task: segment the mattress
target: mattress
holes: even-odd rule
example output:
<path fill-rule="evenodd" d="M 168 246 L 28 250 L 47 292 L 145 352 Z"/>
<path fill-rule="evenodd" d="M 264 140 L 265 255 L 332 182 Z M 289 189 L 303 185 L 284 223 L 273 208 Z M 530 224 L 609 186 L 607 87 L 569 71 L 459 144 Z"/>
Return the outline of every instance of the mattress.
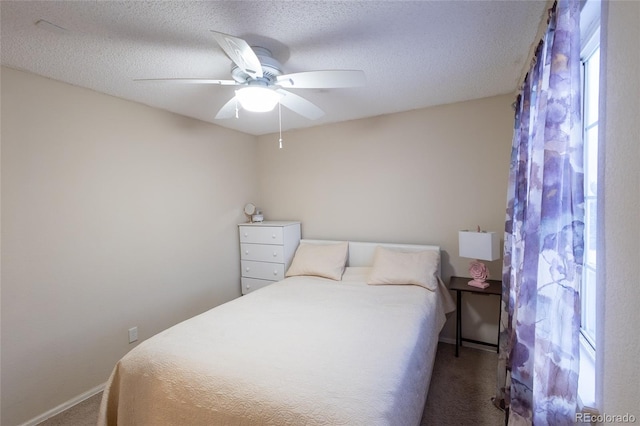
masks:
<path fill-rule="evenodd" d="M 307 276 L 289 278 L 217 307 L 168 329 L 140 344 L 117 363 L 105 388 L 98 425 L 419 425 L 433 365 L 439 332 L 444 324 L 450 297 L 443 285 L 436 292 L 414 285 L 373 286 L 365 284 L 366 268 L 347 268 L 342 281 Z"/>

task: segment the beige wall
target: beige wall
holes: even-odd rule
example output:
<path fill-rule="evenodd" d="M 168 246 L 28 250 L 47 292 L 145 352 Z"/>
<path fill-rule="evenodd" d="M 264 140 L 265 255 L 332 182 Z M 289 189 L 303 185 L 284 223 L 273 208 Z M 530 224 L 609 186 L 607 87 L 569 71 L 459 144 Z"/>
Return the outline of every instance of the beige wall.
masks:
<path fill-rule="evenodd" d="M 135 345 L 128 345 L 127 328 L 137 325 L 141 341 L 162 329 L 240 295 L 238 248 L 236 224 L 244 219 L 241 206 L 256 196 L 255 137 L 14 70 L 2 68 L 2 90 L 2 425 L 18 425 L 105 382 L 116 361 Z"/>
<path fill-rule="evenodd" d="M 640 2 L 611 1 L 603 3 L 603 51 L 606 56 L 603 64 L 606 86 L 604 129 L 604 173 L 602 177 L 604 204 L 600 214 L 604 213 L 603 227 L 604 261 L 605 275 L 601 277 L 600 298 L 602 310 L 598 328 L 600 356 L 596 361 L 600 371 L 598 378 L 597 397 L 603 412 L 612 415 L 630 413 L 640 420 L 640 363 L 637 358 L 640 351 L 640 333 L 637 328 L 640 323 L 640 192 L 640 28 Z"/>
<path fill-rule="evenodd" d="M 468 276 L 468 260 L 458 257 L 458 230 L 480 227 L 503 234 L 507 185 L 513 121 L 512 96 L 500 96 L 484 99 L 289 132 L 283 136 L 284 149 L 279 150 L 277 134 L 259 137 L 259 205 L 268 219 L 296 219 L 302 222 L 303 238 L 316 238 L 413 243 L 428 243 L 440 245 L 443 251 L 443 276 L 456 275 Z M 499 301 L 497 297 L 488 298 L 480 296 L 467 298 L 475 301 L 465 314 L 465 336 L 495 341 Z M 491 262 L 491 275 L 500 280 L 501 261 Z M 455 333 L 451 319 L 443 334 L 444 339 L 454 339 Z M 479 318 L 488 319 L 484 325 Z"/>

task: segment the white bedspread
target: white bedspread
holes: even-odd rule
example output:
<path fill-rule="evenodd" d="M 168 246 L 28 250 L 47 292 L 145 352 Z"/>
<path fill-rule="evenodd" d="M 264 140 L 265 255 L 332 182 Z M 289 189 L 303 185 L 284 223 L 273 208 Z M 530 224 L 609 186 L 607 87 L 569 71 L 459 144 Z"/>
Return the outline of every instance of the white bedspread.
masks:
<path fill-rule="evenodd" d="M 169 329 L 142 343 L 118 362 L 106 386 L 100 411 L 99 425 L 366 425 L 419 425 L 431 374 L 439 332 L 444 324 L 448 302 L 418 285 L 368 286 L 352 273 L 345 275 L 346 282 L 313 277 L 292 277 L 215 308 Z"/>

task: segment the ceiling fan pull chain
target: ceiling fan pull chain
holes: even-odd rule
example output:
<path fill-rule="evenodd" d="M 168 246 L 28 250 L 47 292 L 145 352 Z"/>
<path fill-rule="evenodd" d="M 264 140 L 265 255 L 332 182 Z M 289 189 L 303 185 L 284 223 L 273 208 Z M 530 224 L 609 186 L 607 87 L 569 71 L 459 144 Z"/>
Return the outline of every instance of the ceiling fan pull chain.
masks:
<path fill-rule="evenodd" d="M 278 102 L 278 106 L 279 122 L 279 149 L 282 149 L 283 147 L 282 141 L 282 137 L 281 110 L 281 106 L 280 102 Z"/>

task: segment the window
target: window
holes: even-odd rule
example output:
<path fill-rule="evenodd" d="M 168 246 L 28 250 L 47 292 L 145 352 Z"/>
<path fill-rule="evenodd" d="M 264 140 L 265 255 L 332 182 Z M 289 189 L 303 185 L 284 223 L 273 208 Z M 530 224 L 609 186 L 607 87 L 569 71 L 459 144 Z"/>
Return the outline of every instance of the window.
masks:
<path fill-rule="evenodd" d="M 582 93 L 583 109 L 584 178 L 585 223 L 583 272 L 580 289 L 581 310 L 580 365 L 578 393 L 582 407 L 589 407 L 597 410 L 596 393 L 597 380 L 595 365 L 598 354 L 597 343 L 597 299 L 597 242 L 598 164 L 599 101 L 600 95 L 600 0 L 587 0 L 581 12 L 580 20 L 581 32 Z"/>
<path fill-rule="evenodd" d="M 591 347 L 595 349 L 596 335 L 596 304 L 595 300 L 596 292 L 597 243 L 596 239 L 597 209 L 598 145 L 598 123 L 599 79 L 600 56 L 599 39 L 593 36 L 584 48 L 582 61 L 583 69 L 583 132 L 584 154 L 584 192 L 585 210 L 584 263 L 581 287 L 581 333 Z"/>

